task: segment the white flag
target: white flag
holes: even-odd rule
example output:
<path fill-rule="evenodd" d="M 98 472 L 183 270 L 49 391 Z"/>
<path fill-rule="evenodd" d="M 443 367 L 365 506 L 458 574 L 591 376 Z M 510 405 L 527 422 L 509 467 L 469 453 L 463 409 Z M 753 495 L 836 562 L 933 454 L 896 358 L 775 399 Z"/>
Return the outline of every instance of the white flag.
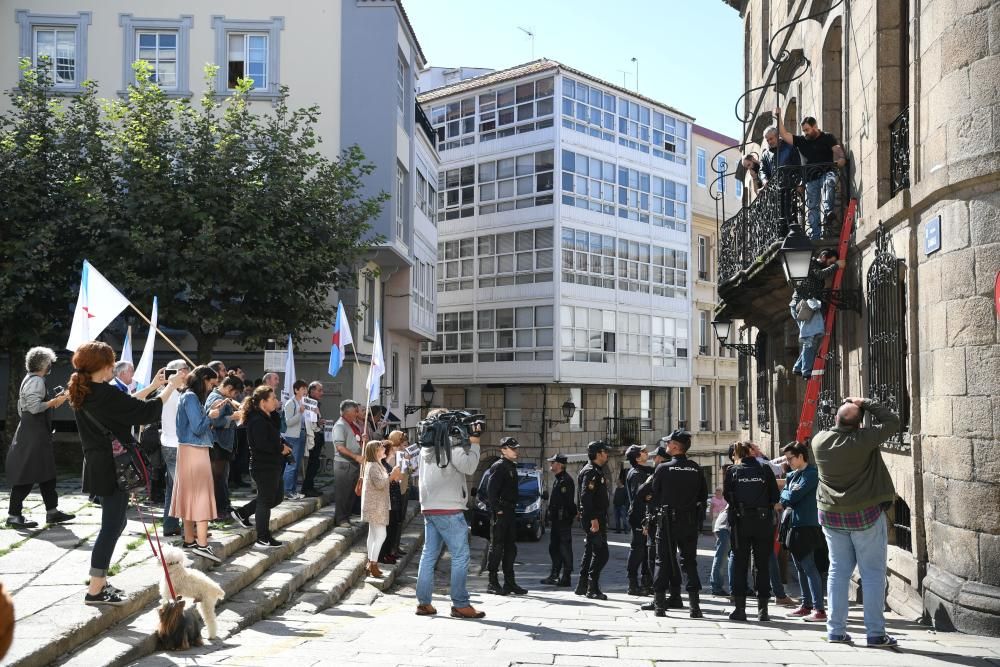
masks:
<path fill-rule="evenodd" d="M 126 336 L 123 346 L 122 352 L 119 358 L 119 361 L 126 361 L 134 366 L 134 361 L 132 345 L 132 328 L 130 325 L 127 329 Z"/>
<path fill-rule="evenodd" d="M 81 278 L 81 284 L 68 342 L 66 348 L 74 352 L 80 345 L 95 339 L 131 302 L 86 260 L 84 260 Z"/>
<path fill-rule="evenodd" d="M 158 298 L 154 296 L 153 306 L 150 319 L 151 325 L 139 363 L 135 368 L 133 379 L 137 384 L 138 390 L 151 385 L 152 375 L 153 359 L 156 333 L 158 324 Z"/>
<path fill-rule="evenodd" d="M 294 396 L 293 386 L 296 380 L 295 368 L 293 354 L 292 338 L 289 333 L 288 340 L 288 345 L 285 368 L 285 376 L 284 393 L 289 398 Z"/>
<path fill-rule="evenodd" d="M 380 391 L 380 380 L 385 372 L 385 368 L 380 331 L 379 321 L 375 321 L 375 335 L 370 367 L 366 385 L 368 392 L 368 400 L 369 404 L 374 402 L 377 404 Z"/>

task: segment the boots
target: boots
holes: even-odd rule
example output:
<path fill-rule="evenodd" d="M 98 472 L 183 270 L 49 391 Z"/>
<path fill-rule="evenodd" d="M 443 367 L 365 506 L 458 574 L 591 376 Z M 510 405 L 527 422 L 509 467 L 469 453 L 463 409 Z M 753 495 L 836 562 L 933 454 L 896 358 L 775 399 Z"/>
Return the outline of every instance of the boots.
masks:
<path fill-rule="evenodd" d="M 524 595 L 528 593 L 527 590 L 517 585 L 513 573 L 504 573 L 504 583 L 503 590 L 505 594 Z"/>
<path fill-rule="evenodd" d="M 746 601 L 746 596 L 735 596 L 735 610 L 729 614 L 729 619 L 737 621 L 746 621 L 747 619 L 745 611 Z"/>
<path fill-rule="evenodd" d="M 647 573 L 642 575 L 640 582 L 640 595 L 646 596 L 650 596 L 653 594 L 652 583 L 652 577 Z"/>
<path fill-rule="evenodd" d="M 560 587 L 571 587 L 571 572 L 568 567 L 563 570 L 562 576 L 559 579 L 556 585 Z"/>
<path fill-rule="evenodd" d="M 600 589 L 598 580 L 594 579 L 589 581 L 586 598 L 591 599 L 606 600 L 609 598 Z"/>
<path fill-rule="evenodd" d="M 654 592 L 654 601 L 645 605 L 640 608 L 645 609 L 654 610 L 657 617 L 665 617 L 666 615 L 665 611 L 667 607 L 667 601 L 665 592 L 661 591 Z"/>
<path fill-rule="evenodd" d="M 758 622 L 767 622 L 770 620 L 768 612 L 768 608 L 769 598 L 758 598 Z"/>
<path fill-rule="evenodd" d="M 489 581 L 487 589 L 487 593 L 504 596 L 508 594 L 504 587 L 499 582 L 497 572 L 489 572 Z"/>
<path fill-rule="evenodd" d="M 557 585 L 558 582 L 559 568 L 554 566 L 551 569 L 550 574 L 547 578 L 540 580 L 540 583 L 544 585 Z"/>
<path fill-rule="evenodd" d="M 637 577 L 633 576 L 628 576 L 628 584 L 627 595 L 636 596 L 641 595 L 641 590 L 638 583 Z"/>
<path fill-rule="evenodd" d="M 589 582 L 588 577 L 582 574 L 579 579 L 578 584 L 574 592 L 577 595 L 582 596 L 587 594 Z"/>
<path fill-rule="evenodd" d="M 670 596 L 667 600 L 666 607 L 670 609 L 684 609 L 684 607 L 680 592 L 679 590 L 671 590 Z"/>
<path fill-rule="evenodd" d="M 699 592 L 689 592 L 689 600 L 690 612 L 689 614 L 690 618 L 702 618 L 703 616 L 702 612 L 700 609 L 700 596 Z"/>

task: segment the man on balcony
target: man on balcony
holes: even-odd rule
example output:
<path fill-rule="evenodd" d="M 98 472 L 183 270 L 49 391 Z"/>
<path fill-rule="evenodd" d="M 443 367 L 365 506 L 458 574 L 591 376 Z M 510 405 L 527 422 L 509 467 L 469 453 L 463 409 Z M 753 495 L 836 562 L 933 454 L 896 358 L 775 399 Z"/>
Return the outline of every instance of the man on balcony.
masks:
<path fill-rule="evenodd" d="M 822 302 L 820 298 L 827 278 L 832 276 L 839 267 L 843 267 L 847 263 L 839 259 L 837 251 L 825 248 L 813 262 L 809 275 L 795 291 L 789 305 L 791 314 L 799 329 L 800 353 L 792 369 L 793 374 L 800 375 L 806 379 L 810 378 L 819 346 L 825 333 L 825 321 L 822 311 Z"/>
<path fill-rule="evenodd" d="M 793 145 L 779 140 L 777 126 L 770 126 L 764 130 L 765 147 L 762 153 L 760 165 L 760 179 L 763 187 L 775 187 L 779 189 L 782 235 L 787 234 L 788 225 L 797 222 L 793 205 L 793 188 L 801 187 L 801 179 L 799 171 L 802 159 Z"/>
<path fill-rule="evenodd" d="M 803 135 L 793 135 L 783 126 L 780 107 L 775 107 L 774 112 L 780 138 L 785 142 L 791 144 L 798 150 L 802 158 L 806 197 L 806 206 L 809 237 L 815 240 L 822 238 L 821 211 L 823 221 L 829 224 L 834 216 L 834 206 L 839 169 L 846 165 L 846 158 L 842 147 L 834 136 L 819 129 L 815 118 L 810 116 L 803 118 L 802 125 Z"/>

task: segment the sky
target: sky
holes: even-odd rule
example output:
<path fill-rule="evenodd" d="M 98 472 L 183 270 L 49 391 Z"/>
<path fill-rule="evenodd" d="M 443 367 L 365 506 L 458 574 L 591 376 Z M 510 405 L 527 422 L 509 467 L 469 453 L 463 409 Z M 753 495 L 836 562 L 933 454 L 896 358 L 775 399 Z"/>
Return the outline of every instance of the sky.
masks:
<path fill-rule="evenodd" d="M 694 116 L 698 124 L 735 138 L 743 133 L 733 109 L 743 90 L 743 28 L 739 13 L 720 0 L 402 0 L 430 67 L 468 66 L 501 69 L 540 58 L 551 58 L 597 77 L 634 90 L 636 82 L 634 57 L 638 59 L 638 89 L 642 94 Z M 531 40 L 519 27 L 534 32 L 534 55 Z"/>

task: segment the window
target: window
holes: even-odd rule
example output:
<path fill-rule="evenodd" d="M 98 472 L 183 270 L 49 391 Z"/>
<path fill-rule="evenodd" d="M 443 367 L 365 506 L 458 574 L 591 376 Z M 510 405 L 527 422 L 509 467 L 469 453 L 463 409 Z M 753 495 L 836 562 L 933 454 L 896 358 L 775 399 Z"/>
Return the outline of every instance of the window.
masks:
<path fill-rule="evenodd" d="M 476 100 L 474 96 L 450 102 L 445 105 L 432 108 L 430 120 L 437 132 L 437 142 L 439 151 L 446 150 L 475 143 L 476 119 Z"/>
<path fill-rule="evenodd" d="M 40 63 L 47 62 L 54 87 L 60 91 L 75 92 L 82 91 L 81 83 L 87 78 L 87 39 L 91 16 L 91 12 L 79 12 L 75 14 L 37 14 L 22 10 L 17 10 L 14 17 L 19 25 L 20 40 L 19 57 L 28 59 L 37 67 Z"/>
<path fill-rule="evenodd" d="M 370 275 L 366 275 L 364 279 L 365 281 L 365 303 L 366 307 L 365 316 L 365 338 L 368 340 L 374 340 L 376 312 L 376 282 L 374 277 Z"/>
<path fill-rule="evenodd" d="M 640 411 L 639 415 L 640 419 L 640 428 L 643 430 L 653 430 L 651 402 L 651 394 L 650 390 L 640 390 Z"/>
<path fill-rule="evenodd" d="M 137 43 L 136 60 L 145 60 L 151 68 L 150 79 L 162 88 L 167 89 L 177 89 L 177 32 L 147 32 L 143 31 L 136 34 Z"/>
<path fill-rule="evenodd" d="M 736 387 L 732 386 L 729 389 L 729 411 L 730 415 L 729 430 L 732 431 L 737 431 L 737 392 Z"/>
<path fill-rule="evenodd" d="M 395 399 L 399 398 L 402 393 L 399 384 L 399 357 L 398 352 L 393 351 L 391 355 L 390 385 L 393 392 L 389 395 L 387 405 L 391 405 L 395 404 Z"/>
<path fill-rule="evenodd" d="M 484 235 L 477 238 L 479 287 L 489 287 L 552 281 L 553 255 L 553 229 L 549 227 L 492 235 Z"/>
<path fill-rule="evenodd" d="M 465 389 L 465 401 L 464 406 L 465 410 L 475 413 L 481 412 L 482 408 L 482 391 L 480 387 L 469 387 Z"/>
<path fill-rule="evenodd" d="M 718 386 L 718 407 L 719 427 L 719 431 L 726 431 L 727 429 L 726 393 L 726 388 L 723 386 Z"/>
<path fill-rule="evenodd" d="M 610 418 L 618 418 L 620 415 L 619 406 L 619 393 L 617 389 L 607 389 L 607 416 Z"/>
<path fill-rule="evenodd" d="M 698 235 L 698 276 L 700 280 L 709 280 L 709 261 L 708 254 L 709 240 L 706 236 Z"/>
<path fill-rule="evenodd" d="M 157 83 L 169 96 L 181 96 L 190 95 L 188 79 L 189 68 L 189 34 L 193 21 L 192 16 L 183 16 L 178 19 L 149 19 L 135 18 L 130 14 L 121 14 L 119 21 L 123 29 L 125 50 L 123 61 L 123 88 L 135 80 L 132 64 L 139 59 L 149 63 L 151 71 L 151 80 Z"/>
<path fill-rule="evenodd" d="M 522 306 L 513 308 L 477 310 L 477 336 L 478 362 L 535 361 L 551 361 L 553 342 L 553 306 Z"/>
<path fill-rule="evenodd" d="M 685 386 L 678 388 L 678 428 L 688 428 L 688 415 L 689 405 L 688 390 Z"/>
<path fill-rule="evenodd" d="M 687 357 L 688 322 L 684 320 L 642 314 L 582 307 L 561 306 L 561 340 L 562 360 L 568 362 L 617 363 L 641 366 L 675 366 L 677 358 Z"/>
<path fill-rule="evenodd" d="M 436 302 L 436 287 L 433 275 L 434 271 L 434 265 L 417 257 L 412 272 L 412 283 L 413 295 L 416 306 L 421 309 L 427 311 L 432 311 Z M 430 323 L 428 325 L 430 329 Z"/>
<path fill-rule="evenodd" d="M 569 424 L 570 430 L 583 430 L 583 415 L 582 392 L 582 388 L 570 388 L 570 393 L 569 400 L 576 406 L 576 410 L 570 419 Z"/>
<path fill-rule="evenodd" d="M 474 165 L 468 165 L 462 167 L 439 172 L 438 183 L 438 220 L 451 220 L 461 218 L 472 217 L 475 213 L 475 174 L 476 170 Z"/>
<path fill-rule="evenodd" d="M 244 78 L 253 80 L 250 96 L 270 98 L 278 95 L 279 72 L 280 36 L 285 21 L 280 17 L 263 20 L 229 20 L 217 15 L 212 20 L 216 36 L 216 62 L 226 66 L 220 68 L 217 83 L 217 92 L 224 95 L 234 90 L 239 79 Z"/>
<path fill-rule="evenodd" d="M 618 217 L 679 231 L 686 231 L 687 186 L 673 181 L 621 166 L 618 167 Z"/>
<path fill-rule="evenodd" d="M 527 82 L 479 95 L 479 117 L 480 141 L 484 142 L 499 138 L 546 128 L 552 127 L 554 80 L 553 76 L 535 81 Z"/>
<path fill-rule="evenodd" d="M 401 53 L 397 55 L 397 103 L 399 112 L 404 120 L 406 117 L 406 87 L 408 68 L 406 61 Z"/>
<path fill-rule="evenodd" d="M 563 91 L 562 110 L 564 127 L 611 142 L 615 141 L 616 114 L 616 97 L 594 86 L 581 83 L 569 78 L 563 77 Z"/>
<path fill-rule="evenodd" d="M 423 212 L 426 216 L 430 217 L 429 197 L 428 196 L 429 192 L 428 183 L 423 174 L 418 169 L 417 174 L 417 184 L 415 189 L 416 203 L 416 207 Z"/>
<path fill-rule="evenodd" d="M 702 187 L 706 186 L 706 151 L 702 148 L 697 148 L 696 154 L 697 176 L 697 184 Z"/>
<path fill-rule="evenodd" d="M 474 311 L 462 311 L 464 312 L 437 313 L 437 337 L 435 341 L 422 343 L 424 354 L 422 360 L 422 364 L 463 363 L 469 363 L 473 362 L 474 340 Z"/>
<path fill-rule="evenodd" d="M 521 404 L 521 394 L 519 388 L 515 387 L 506 387 L 504 390 L 504 430 L 520 430 L 522 425 Z"/>
<path fill-rule="evenodd" d="M 615 211 L 615 198 L 616 168 L 614 163 L 566 150 L 562 150 L 562 203 L 597 212 L 613 215 Z"/>
<path fill-rule="evenodd" d="M 470 289 L 474 288 L 475 262 L 475 240 L 472 236 L 464 239 L 439 242 L 438 247 L 439 266 L 438 291 L 454 291 L 464 289 Z"/>
<path fill-rule="evenodd" d="M 416 369 L 416 358 L 413 356 L 409 356 L 408 363 L 408 401 L 411 405 L 416 403 L 417 372 Z"/>
<path fill-rule="evenodd" d="M 743 189 L 744 185 L 742 180 L 737 176 L 734 179 L 734 194 L 737 199 L 742 199 L 743 193 Z"/>
<path fill-rule="evenodd" d="M 710 405 L 711 395 L 709 386 L 699 385 L 699 415 L 700 419 L 699 430 L 704 431 L 710 430 Z"/>
<path fill-rule="evenodd" d="M 710 325 L 709 320 L 709 315 L 708 311 L 701 310 L 699 313 L 699 355 L 709 355 L 711 346 L 709 329 Z"/>
<path fill-rule="evenodd" d="M 567 227 L 563 227 L 561 244 L 563 269 L 562 282 L 582 284 L 597 287 L 652 294 L 665 297 L 685 298 L 687 294 L 687 252 L 623 239 L 616 239 L 611 236 Z"/>
<path fill-rule="evenodd" d="M 401 164 L 397 163 L 396 186 L 396 239 L 405 244 L 406 242 L 405 226 L 407 206 L 407 173 Z"/>
<path fill-rule="evenodd" d="M 478 166 L 479 200 L 479 214 L 485 214 L 508 211 L 553 203 L 554 151 L 551 149 L 488 162 L 480 162 Z"/>

